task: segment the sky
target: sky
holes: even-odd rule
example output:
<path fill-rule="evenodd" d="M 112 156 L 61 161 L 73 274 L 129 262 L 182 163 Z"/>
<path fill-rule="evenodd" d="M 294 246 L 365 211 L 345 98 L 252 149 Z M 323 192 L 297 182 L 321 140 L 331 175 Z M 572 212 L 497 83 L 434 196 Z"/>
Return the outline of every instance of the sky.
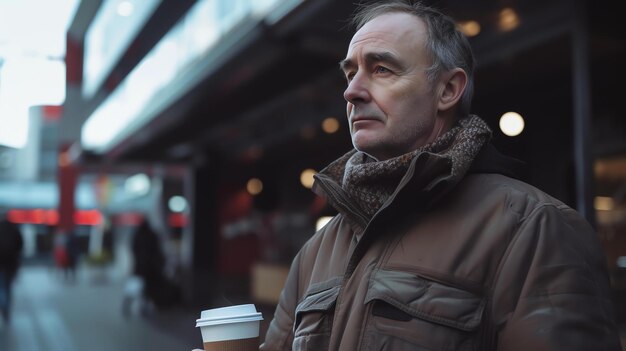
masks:
<path fill-rule="evenodd" d="M 65 39 L 67 29 L 79 4 L 79 0 L 0 0 L 0 145 L 18 148 L 26 146 L 28 131 L 28 107 L 36 105 L 61 105 L 65 98 Z"/>

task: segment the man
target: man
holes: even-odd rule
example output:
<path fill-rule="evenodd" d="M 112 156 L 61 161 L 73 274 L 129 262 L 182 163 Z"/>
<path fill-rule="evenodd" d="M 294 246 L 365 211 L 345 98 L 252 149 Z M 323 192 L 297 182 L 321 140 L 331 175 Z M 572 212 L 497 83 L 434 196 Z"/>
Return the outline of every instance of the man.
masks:
<path fill-rule="evenodd" d="M 339 214 L 305 244 L 295 259 L 261 350 L 620 350 L 619 340 L 613 317 L 604 255 L 592 228 L 572 209 L 531 186 L 509 177 L 512 162 L 495 151 L 489 142 L 491 131 L 479 117 L 469 115 L 474 63 L 469 44 L 449 17 L 423 5 L 397 1 L 386 1 L 364 7 L 356 16 L 357 30 L 340 65 L 348 83 L 344 94 L 354 149 L 317 174 L 314 190 L 336 208 Z"/>
<path fill-rule="evenodd" d="M 21 258 L 21 254 L 23 246 L 23 240 L 19 228 L 2 215 L 0 222 L 0 311 L 5 322 L 10 322 L 11 303 L 12 291 L 12 284 L 19 268 Z"/>

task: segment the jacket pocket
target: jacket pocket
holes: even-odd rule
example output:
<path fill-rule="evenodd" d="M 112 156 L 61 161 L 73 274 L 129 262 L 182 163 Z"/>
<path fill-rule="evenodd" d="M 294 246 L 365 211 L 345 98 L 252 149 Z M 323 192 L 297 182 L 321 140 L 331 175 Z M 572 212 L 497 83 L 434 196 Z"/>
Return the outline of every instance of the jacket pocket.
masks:
<path fill-rule="evenodd" d="M 340 287 L 341 279 L 338 277 L 328 281 L 316 284 L 310 286 L 305 298 L 297 305 L 295 313 L 294 333 L 293 350 L 324 350 L 328 349 L 336 300 L 339 293 Z"/>
<path fill-rule="evenodd" d="M 386 270 L 378 270 L 371 276 L 365 301 L 366 304 L 371 304 L 371 315 L 366 326 L 364 344 L 369 350 L 474 350 L 478 339 L 478 333 L 486 303 L 486 299 L 471 292 L 430 280 L 409 272 Z"/>

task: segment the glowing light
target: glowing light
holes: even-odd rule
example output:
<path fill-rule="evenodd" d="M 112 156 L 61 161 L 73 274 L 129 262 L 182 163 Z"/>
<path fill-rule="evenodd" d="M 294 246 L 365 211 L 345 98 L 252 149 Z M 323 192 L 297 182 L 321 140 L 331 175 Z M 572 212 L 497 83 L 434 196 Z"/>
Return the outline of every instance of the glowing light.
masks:
<path fill-rule="evenodd" d="M 257 178 L 253 178 L 249 180 L 248 181 L 246 187 L 247 190 L 249 194 L 253 195 L 257 195 L 261 193 L 263 189 L 263 184 L 261 180 Z"/>
<path fill-rule="evenodd" d="M 188 219 L 186 215 L 182 213 L 170 213 L 168 217 L 168 223 L 171 227 L 176 228 L 180 228 L 185 227 L 188 221 Z"/>
<path fill-rule="evenodd" d="M 507 112 L 501 116 L 499 123 L 500 128 L 503 133 L 508 136 L 513 137 L 519 135 L 524 130 L 525 124 L 523 117 L 519 114 L 515 112 Z"/>
<path fill-rule="evenodd" d="M 479 34 L 481 30 L 481 28 L 480 24 L 476 21 L 472 20 L 468 20 L 468 21 L 459 22 L 458 24 L 461 31 L 468 37 L 473 37 Z"/>
<path fill-rule="evenodd" d="M 44 209 L 38 208 L 36 209 L 13 209 L 8 211 L 7 216 L 8 220 L 13 223 L 22 224 L 28 223 L 37 224 L 57 225 L 59 220 L 59 214 L 57 210 L 51 209 Z M 102 223 L 103 217 L 101 213 L 97 210 L 78 210 L 73 214 L 74 223 L 78 225 L 97 225 Z"/>
<path fill-rule="evenodd" d="M 313 176 L 317 173 L 315 170 L 311 169 L 306 169 L 301 173 L 300 177 L 300 181 L 303 186 L 309 189 L 313 187 L 314 180 Z"/>
<path fill-rule="evenodd" d="M 76 211 L 74 214 L 74 220 L 75 224 L 80 225 L 89 225 L 94 226 L 102 223 L 102 214 L 97 210 L 84 210 L 82 211 Z"/>
<path fill-rule="evenodd" d="M 150 178 L 145 174 L 140 173 L 127 178 L 125 182 L 124 187 L 127 193 L 134 196 L 142 196 L 148 194 L 150 189 L 151 184 L 150 182 Z"/>
<path fill-rule="evenodd" d="M 615 205 L 614 200 L 610 197 L 600 196 L 596 196 L 594 199 L 594 208 L 599 211 L 609 211 L 613 209 Z"/>
<path fill-rule="evenodd" d="M 176 195 L 177 196 L 172 196 L 168 201 L 168 206 L 171 211 L 177 213 L 183 212 L 186 208 L 187 207 L 187 203 L 186 199 L 182 196 Z"/>
<path fill-rule="evenodd" d="M 504 8 L 499 12 L 499 16 L 498 27 L 503 31 L 510 31 L 518 27 L 520 23 L 519 17 L 517 13 L 514 9 L 510 8 Z"/>
<path fill-rule="evenodd" d="M 324 217 L 320 217 L 316 222 L 316 231 L 320 230 L 323 227 L 334 217 L 331 216 L 322 216 Z"/>
<path fill-rule="evenodd" d="M 330 117 L 325 119 L 322 123 L 322 127 L 323 131 L 329 134 L 331 134 L 337 132 L 339 128 L 339 123 L 337 119 L 332 117 Z"/>

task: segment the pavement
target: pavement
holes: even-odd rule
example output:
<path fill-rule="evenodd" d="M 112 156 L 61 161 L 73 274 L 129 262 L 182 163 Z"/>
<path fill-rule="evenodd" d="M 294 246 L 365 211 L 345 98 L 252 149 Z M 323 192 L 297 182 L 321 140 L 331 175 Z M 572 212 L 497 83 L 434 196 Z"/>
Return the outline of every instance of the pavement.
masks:
<path fill-rule="evenodd" d="M 83 350 L 98 351 L 189 350 L 203 347 L 199 331 L 195 327 L 195 320 L 200 313 L 189 308 L 179 307 L 164 311 L 151 311 L 144 315 L 136 307 L 128 317 L 122 313 L 125 279 L 106 268 L 79 267 L 74 278 L 69 279 L 55 269 L 42 265 L 29 265 L 21 268 L 13 286 L 13 303 L 12 316 L 8 324 L 0 319 L 0 351 L 74 351 Z"/>

